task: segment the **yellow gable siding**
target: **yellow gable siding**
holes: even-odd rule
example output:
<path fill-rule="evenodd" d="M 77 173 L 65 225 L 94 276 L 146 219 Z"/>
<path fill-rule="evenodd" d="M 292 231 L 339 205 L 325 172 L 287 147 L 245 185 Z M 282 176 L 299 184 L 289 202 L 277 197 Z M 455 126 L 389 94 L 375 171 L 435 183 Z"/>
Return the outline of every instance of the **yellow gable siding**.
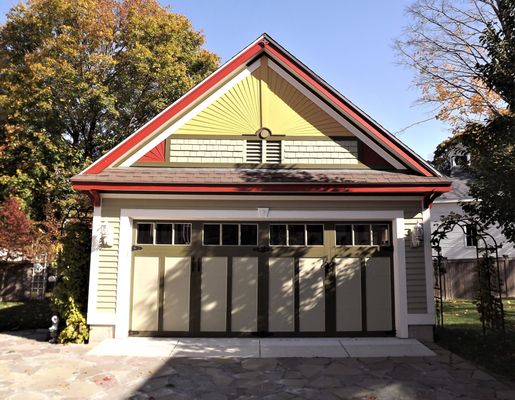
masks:
<path fill-rule="evenodd" d="M 254 134 L 260 127 L 260 96 L 259 91 L 260 81 L 256 76 L 251 75 L 243 80 L 183 126 L 174 134 L 211 134 L 215 135 Z"/>
<path fill-rule="evenodd" d="M 353 136 L 343 127 L 274 71 L 267 66 L 266 58 L 262 58 L 260 67 L 183 126 L 174 133 L 174 135 L 230 135 L 254 134 L 261 126 L 271 129 L 273 135 L 302 136 Z"/>
<path fill-rule="evenodd" d="M 349 132 L 315 104 L 301 93 L 278 74 L 274 71 L 268 68 L 266 82 L 269 93 L 268 98 L 268 125 L 271 129 L 272 133 L 290 136 L 352 136 Z"/>

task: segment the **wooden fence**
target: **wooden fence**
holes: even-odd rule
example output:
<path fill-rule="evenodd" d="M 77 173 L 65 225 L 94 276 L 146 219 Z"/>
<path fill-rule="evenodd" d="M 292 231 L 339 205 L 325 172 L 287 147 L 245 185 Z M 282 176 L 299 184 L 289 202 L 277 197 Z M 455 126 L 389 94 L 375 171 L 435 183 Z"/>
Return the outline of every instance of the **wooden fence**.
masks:
<path fill-rule="evenodd" d="M 445 264 L 446 273 L 442 276 L 443 295 L 444 299 L 473 299 L 475 295 L 475 286 L 477 279 L 475 268 L 477 260 L 457 260 L 447 261 Z M 515 297 L 515 259 L 505 260 L 501 258 L 499 262 L 501 278 L 504 283 L 502 293 L 504 297 Z"/>

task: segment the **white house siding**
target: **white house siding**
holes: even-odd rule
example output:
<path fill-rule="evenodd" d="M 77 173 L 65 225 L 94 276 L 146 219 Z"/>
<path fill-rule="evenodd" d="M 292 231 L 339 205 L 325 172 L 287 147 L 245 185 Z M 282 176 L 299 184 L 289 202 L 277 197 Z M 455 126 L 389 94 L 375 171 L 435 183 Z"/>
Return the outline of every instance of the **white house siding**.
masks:
<path fill-rule="evenodd" d="M 450 260 L 467 259 L 472 259 L 476 258 L 476 247 L 466 247 L 466 238 L 461 228 L 457 227 L 454 230 L 448 233 L 447 237 L 440 242 L 442 249 L 442 255 Z M 463 215 L 464 211 L 457 202 L 449 203 L 441 203 L 435 202 L 431 210 L 431 214 L 432 232 L 440 225 L 441 216 L 446 216 L 453 212 Z M 492 235 L 498 244 L 504 244 L 499 250 L 499 256 L 506 255 L 511 258 L 515 257 L 515 249 L 511 243 L 509 243 L 499 229 L 492 227 L 486 231 Z"/>
<path fill-rule="evenodd" d="M 119 199 L 107 198 L 102 201 L 101 217 L 103 222 L 108 222 L 113 230 L 113 246 L 109 248 L 101 248 L 99 256 L 98 296 L 96 308 L 98 313 L 108 313 L 114 315 L 116 308 L 116 277 L 118 265 L 118 243 L 120 210 L 125 208 L 134 209 L 239 209 L 256 209 L 260 207 L 267 207 L 286 210 L 291 209 L 292 200 L 283 201 L 275 200 L 247 200 L 243 201 L 203 200 L 130 199 Z M 422 221 L 420 211 L 421 206 L 419 200 L 413 201 L 388 201 L 371 199 L 366 201 L 311 201 L 299 200 L 294 202 L 296 209 L 303 210 L 324 209 L 322 210 L 339 209 L 348 211 L 369 210 L 404 210 L 405 219 L 407 292 L 408 313 L 422 314 L 427 312 L 427 306 L 425 280 L 424 250 L 423 246 L 416 248 L 411 248 L 408 236 L 410 231 L 415 224 Z M 302 211 L 299 211 L 299 219 L 302 219 Z"/>

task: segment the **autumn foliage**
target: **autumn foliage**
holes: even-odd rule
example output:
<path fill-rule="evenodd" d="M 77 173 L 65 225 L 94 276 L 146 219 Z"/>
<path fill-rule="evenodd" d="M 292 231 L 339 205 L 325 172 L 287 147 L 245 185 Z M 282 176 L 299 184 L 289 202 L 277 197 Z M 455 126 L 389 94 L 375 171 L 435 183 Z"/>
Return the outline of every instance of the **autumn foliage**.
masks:
<path fill-rule="evenodd" d="M 9 197 L 0 204 L 0 259 L 4 261 L 14 261 L 22 258 L 30 247 L 32 241 L 33 223 L 21 208 L 19 200 L 13 197 Z"/>

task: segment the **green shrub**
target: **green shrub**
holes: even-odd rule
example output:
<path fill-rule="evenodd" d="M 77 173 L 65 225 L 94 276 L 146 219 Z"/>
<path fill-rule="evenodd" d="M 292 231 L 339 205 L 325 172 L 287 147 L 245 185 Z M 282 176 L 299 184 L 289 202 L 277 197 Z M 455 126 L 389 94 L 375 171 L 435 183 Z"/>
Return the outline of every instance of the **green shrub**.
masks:
<path fill-rule="evenodd" d="M 85 316 L 87 301 L 89 277 L 89 266 L 91 243 L 91 230 L 89 221 L 72 221 L 65 225 L 61 239 L 61 247 L 56 262 L 58 281 L 52 293 L 52 300 L 58 312 L 63 328 L 59 334 L 59 343 L 84 343 L 90 338 Z"/>

